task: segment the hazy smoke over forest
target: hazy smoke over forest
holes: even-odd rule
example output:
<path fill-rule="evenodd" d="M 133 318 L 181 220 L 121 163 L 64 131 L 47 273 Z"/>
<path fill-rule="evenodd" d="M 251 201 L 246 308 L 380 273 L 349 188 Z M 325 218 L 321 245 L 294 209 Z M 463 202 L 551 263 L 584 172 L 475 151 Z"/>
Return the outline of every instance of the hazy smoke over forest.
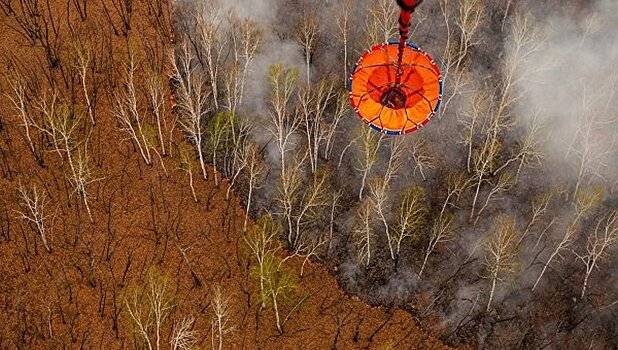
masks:
<path fill-rule="evenodd" d="M 564 175 L 566 170 L 570 176 L 577 176 L 577 167 L 573 167 L 573 159 L 580 156 L 570 152 L 574 142 L 583 142 L 589 145 L 590 161 L 596 175 L 602 176 L 615 185 L 618 180 L 617 136 L 618 128 L 616 121 L 618 78 L 618 32 L 615 27 L 618 22 L 618 2 L 610 0 L 593 1 L 591 6 L 574 16 L 550 13 L 536 24 L 536 29 L 542 42 L 537 51 L 531 54 L 532 59 L 523 68 L 518 86 L 523 95 L 517 104 L 517 111 L 521 118 L 532 118 L 536 116 L 541 121 L 549 136 L 544 144 L 544 151 L 557 163 L 555 173 Z M 592 123 L 589 133 L 584 135 L 584 128 L 588 123 Z"/>

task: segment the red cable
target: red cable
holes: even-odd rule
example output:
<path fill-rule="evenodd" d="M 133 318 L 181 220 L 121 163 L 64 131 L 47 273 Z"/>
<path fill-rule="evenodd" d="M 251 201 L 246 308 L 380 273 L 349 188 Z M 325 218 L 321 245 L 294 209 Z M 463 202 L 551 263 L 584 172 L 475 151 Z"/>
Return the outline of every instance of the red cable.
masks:
<path fill-rule="evenodd" d="M 401 9 L 399 20 L 399 31 L 400 37 L 398 49 L 398 54 L 397 67 L 396 78 L 395 82 L 397 87 L 401 82 L 401 78 L 403 74 L 403 69 L 402 65 L 403 53 L 407 41 L 409 37 L 409 29 L 411 21 L 412 14 L 416 7 L 424 0 L 396 0 Z"/>

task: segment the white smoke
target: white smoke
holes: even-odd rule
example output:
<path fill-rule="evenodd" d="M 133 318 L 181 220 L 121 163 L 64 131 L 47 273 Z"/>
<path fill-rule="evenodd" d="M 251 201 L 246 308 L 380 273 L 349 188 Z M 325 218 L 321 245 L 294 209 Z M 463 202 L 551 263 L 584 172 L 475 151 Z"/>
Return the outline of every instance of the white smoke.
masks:
<path fill-rule="evenodd" d="M 523 94 L 516 107 L 519 117 L 527 118 L 537 115 L 545 126 L 544 153 L 557 166 L 556 173 L 577 178 L 583 166 L 584 178 L 591 180 L 605 180 L 607 185 L 614 186 L 618 178 L 618 155 L 616 140 L 618 129 L 618 101 L 616 93 L 618 78 L 618 31 L 615 26 L 618 21 L 618 0 L 601 0 L 594 2 L 591 9 L 582 13 L 580 18 L 555 15 L 533 25 L 532 29 L 540 35 L 538 49 L 524 66 L 517 87 Z"/>

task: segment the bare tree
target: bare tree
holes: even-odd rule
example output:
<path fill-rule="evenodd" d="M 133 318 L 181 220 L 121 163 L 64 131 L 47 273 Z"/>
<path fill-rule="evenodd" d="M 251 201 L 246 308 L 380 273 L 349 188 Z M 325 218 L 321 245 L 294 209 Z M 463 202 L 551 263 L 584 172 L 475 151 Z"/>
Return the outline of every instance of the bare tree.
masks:
<path fill-rule="evenodd" d="M 298 248 L 299 242 L 302 241 L 302 235 L 306 227 L 309 226 L 322 217 L 322 210 L 327 208 L 329 203 L 328 196 L 330 174 L 328 170 L 324 168 L 318 169 L 318 171 L 310 176 L 309 182 L 303 191 L 303 186 L 302 169 L 307 158 L 308 152 L 303 152 L 304 156 L 296 161 L 294 167 L 290 167 L 284 177 L 281 178 L 281 182 L 277 199 L 282 209 L 281 215 L 287 226 L 287 236 L 288 242 L 292 248 Z"/>
<path fill-rule="evenodd" d="M 493 171 L 494 175 L 498 173 L 509 166 L 511 163 L 516 162 L 518 163 L 516 172 L 514 177 L 515 181 L 519 176 L 524 165 L 535 164 L 540 164 L 543 158 L 543 155 L 541 151 L 541 141 L 542 137 L 541 133 L 543 128 L 539 120 L 539 116 L 537 112 L 533 117 L 526 129 L 527 129 L 522 141 L 519 143 L 517 151 L 512 154 L 500 167 Z"/>
<path fill-rule="evenodd" d="M 294 135 L 302 123 L 302 118 L 297 118 L 297 116 L 289 110 L 290 101 L 295 88 L 298 76 L 298 72 L 293 69 L 286 68 L 279 63 L 270 67 L 269 75 L 269 79 L 272 92 L 270 102 L 271 108 L 269 112 L 270 118 L 269 132 L 271 133 L 275 141 L 279 151 L 281 171 L 282 178 L 286 176 L 286 154 L 290 150 Z"/>
<path fill-rule="evenodd" d="M 63 160 L 66 159 L 70 172 L 66 175 L 67 179 L 83 202 L 90 220 L 94 221 L 89 203 L 89 194 L 86 186 L 101 179 L 94 176 L 87 152 L 87 144 L 88 140 L 78 142 L 76 134 L 80 128 L 80 123 L 81 119 L 80 115 L 71 111 L 67 105 L 59 101 L 58 93 L 55 89 L 50 98 L 44 97 L 38 102 L 37 107 L 43 116 L 43 121 L 42 125 L 32 124 L 49 138 L 55 150 Z M 80 149 L 82 143 L 85 145 Z"/>
<path fill-rule="evenodd" d="M 283 332 L 283 325 L 288 318 L 290 314 L 282 321 L 280 315 L 281 310 L 280 305 L 280 301 L 284 298 L 288 297 L 296 289 L 296 281 L 291 274 L 283 269 L 282 260 L 277 264 L 268 264 L 266 269 L 265 282 L 269 296 L 269 300 L 272 304 L 273 309 L 275 316 L 277 330 L 278 330 L 281 335 Z M 275 260 L 271 260 L 271 262 L 275 262 Z"/>
<path fill-rule="evenodd" d="M 262 158 L 261 153 L 257 147 L 250 147 L 247 159 L 246 174 L 248 184 L 247 207 L 245 212 L 245 216 L 243 224 L 243 232 L 246 232 L 247 228 L 248 219 L 251 208 L 253 192 L 261 187 L 259 183 L 263 176 L 266 170 L 266 166 Z"/>
<path fill-rule="evenodd" d="M 366 23 L 365 30 L 366 46 L 370 46 L 377 42 L 386 42 L 396 34 L 397 30 L 396 22 L 392 19 L 397 17 L 397 8 L 395 2 L 387 0 L 379 0 L 372 2 L 365 23 Z"/>
<path fill-rule="evenodd" d="M 440 212 L 440 218 L 445 212 L 446 208 L 450 205 L 454 205 L 453 198 L 458 201 L 463 191 L 467 189 L 470 183 L 470 179 L 462 171 L 457 173 L 451 173 L 447 175 L 447 193 Z"/>
<path fill-rule="evenodd" d="M 93 222 L 93 218 L 90 207 L 89 200 L 89 193 L 87 189 L 88 185 L 97 181 L 101 180 L 101 178 L 97 178 L 93 173 L 89 158 L 87 152 L 87 147 L 84 147 L 83 151 L 78 151 L 73 161 L 75 170 L 69 180 L 69 181 L 73 186 L 76 192 L 82 200 L 88 215 L 91 222 Z"/>
<path fill-rule="evenodd" d="M 496 197 L 510 188 L 513 182 L 512 174 L 507 173 L 503 173 L 494 181 L 488 182 L 492 185 L 488 192 L 484 203 L 482 207 L 478 211 L 474 223 L 477 223 L 485 209 L 487 208 L 490 202 L 497 199 Z"/>
<path fill-rule="evenodd" d="M 308 188 L 301 194 L 295 215 L 295 224 L 292 245 L 294 247 L 298 246 L 299 241 L 302 237 L 304 228 L 310 225 L 323 217 L 323 209 L 327 208 L 329 201 L 328 195 L 330 191 L 329 180 L 330 182 L 330 173 L 325 169 L 319 169 L 313 176 Z"/>
<path fill-rule="evenodd" d="M 180 143 L 178 146 L 178 152 L 177 150 L 178 158 L 178 168 L 183 171 L 187 173 L 189 178 L 189 186 L 194 200 L 197 204 L 198 200 L 194 185 L 193 172 L 197 165 L 194 158 L 192 153 L 191 146 L 185 143 Z"/>
<path fill-rule="evenodd" d="M 249 132 L 249 128 L 248 123 L 244 122 L 242 123 L 246 126 L 246 130 L 242 131 L 243 136 L 239 138 L 237 143 L 238 144 L 234 145 L 233 152 L 234 153 L 231 167 L 231 171 L 229 177 L 228 188 L 226 192 L 226 199 L 229 199 L 231 189 L 235 184 L 238 177 L 245 168 L 246 168 L 250 155 L 255 151 L 251 149 L 256 149 L 257 145 L 248 140 L 247 136 Z"/>
<path fill-rule="evenodd" d="M 146 87 L 148 100 L 148 104 L 150 111 L 154 117 L 154 123 L 156 126 L 157 136 L 161 150 L 161 154 L 166 157 L 167 153 L 163 136 L 167 129 L 166 119 L 165 121 L 166 110 L 165 91 L 161 77 L 155 73 L 151 73 L 151 75 L 146 78 Z"/>
<path fill-rule="evenodd" d="M 234 118 L 230 112 L 217 112 L 208 124 L 208 133 L 207 144 L 211 154 L 211 160 L 214 170 L 214 174 L 213 174 L 215 185 L 219 186 L 219 177 L 217 173 L 219 171 L 218 164 L 218 154 L 222 147 L 228 144 L 227 136 L 229 138 L 231 133 L 230 129 L 234 127 L 232 124 Z"/>
<path fill-rule="evenodd" d="M 472 154 L 474 183 L 475 190 L 469 217 L 471 222 L 476 214 L 475 210 L 478 202 L 481 186 L 488 181 L 488 176 L 491 174 L 502 148 L 502 144 L 500 140 L 500 133 L 507 127 L 506 120 L 502 117 L 497 116 L 489 123 L 489 127 L 484 132 L 483 141 L 478 150 Z M 506 175 L 503 179 L 496 182 L 494 188 L 498 188 L 506 186 L 510 181 L 510 177 Z"/>
<path fill-rule="evenodd" d="M 329 225 L 328 248 L 329 253 L 332 246 L 332 242 L 334 230 L 334 227 L 335 215 L 339 206 L 339 202 L 342 196 L 342 192 L 340 189 L 332 194 L 331 206 L 330 215 Z"/>
<path fill-rule="evenodd" d="M 588 185 L 590 180 L 595 177 L 600 179 L 604 179 L 603 173 L 615 152 L 617 142 L 615 136 L 613 140 L 600 136 L 603 130 L 607 130 L 609 126 L 618 124 L 618 120 L 610 111 L 611 102 L 615 94 L 614 89 L 615 81 L 608 81 L 605 89 L 599 93 L 591 94 L 589 86 L 584 86 L 581 95 L 580 106 L 576 112 L 577 121 L 575 134 L 568 138 L 565 157 L 573 162 L 577 175 L 573 195 L 577 196 L 581 187 Z"/>
<path fill-rule="evenodd" d="M 280 214 L 287 227 L 286 226 L 288 244 L 292 245 L 295 239 L 294 236 L 295 232 L 295 222 L 294 215 L 297 202 L 298 202 L 303 183 L 302 173 L 302 169 L 307 156 L 307 152 L 304 152 L 304 157 L 295 160 L 294 166 L 289 168 L 284 175 L 281 176 L 278 191 L 278 195 L 276 199 L 279 203 L 281 210 Z"/>
<path fill-rule="evenodd" d="M 94 97 L 97 95 L 91 95 L 89 91 L 89 84 L 96 85 L 91 81 L 93 77 L 89 76 L 88 72 L 93 61 L 92 54 L 90 47 L 82 42 L 78 35 L 76 35 L 74 41 L 74 46 L 73 50 L 75 55 L 74 67 L 78 74 L 82 91 L 86 104 L 87 113 L 92 124 L 95 125 L 95 104 Z M 76 3 L 80 0 L 74 0 Z"/>
<path fill-rule="evenodd" d="M 149 350 L 160 349 L 160 345 L 163 328 L 174 306 L 172 299 L 171 291 L 167 277 L 153 270 L 149 270 L 144 284 L 135 286 L 132 290 L 128 292 L 124 299 L 124 303 L 130 319 L 140 337 L 139 339 L 145 343 Z"/>
<path fill-rule="evenodd" d="M 344 116 L 346 116 L 349 110 L 349 98 L 347 93 L 342 93 L 338 95 L 337 103 L 335 112 L 333 115 L 332 120 L 327 128 L 324 136 L 325 140 L 324 154 L 324 158 L 329 161 L 333 148 L 333 136 L 337 134 L 337 128 L 340 122 Z"/>
<path fill-rule="evenodd" d="M 384 228 L 391 257 L 394 260 L 397 254 L 394 247 L 396 243 L 401 243 L 401 240 L 397 241 L 393 236 L 390 229 L 389 219 L 387 212 L 390 212 L 389 190 L 392 180 L 396 177 L 397 173 L 403 164 L 402 157 L 405 150 L 403 138 L 394 138 L 390 143 L 390 153 L 383 178 L 377 178 L 372 181 L 370 185 L 370 200 L 373 206 L 376 210 Z"/>
<path fill-rule="evenodd" d="M 441 214 L 432 226 L 429 239 L 426 248 L 425 248 L 423 261 L 419 273 L 419 278 L 421 278 L 423 274 L 430 255 L 433 254 L 436 249 L 439 245 L 445 244 L 453 240 L 453 227 L 454 215 L 452 214 L 448 213 L 444 215 Z"/>
<path fill-rule="evenodd" d="M 301 267 L 299 276 L 302 278 L 304 274 L 304 268 L 308 261 L 309 262 L 311 258 L 319 259 L 319 255 L 318 252 L 321 247 L 329 241 L 323 235 L 319 235 L 310 238 L 303 235 L 302 240 L 298 244 L 294 254 L 304 257 Z"/>
<path fill-rule="evenodd" d="M 485 271 L 482 277 L 489 280 L 491 285 L 486 310 L 490 311 L 497 283 L 504 281 L 516 271 L 518 264 L 518 258 L 519 252 L 517 248 L 517 242 L 519 238 L 519 233 L 516 228 L 514 220 L 507 216 L 499 216 L 496 221 L 486 241 L 483 246 L 485 252 L 483 265 Z"/>
<path fill-rule="evenodd" d="M 374 209 L 370 201 L 364 201 L 357 210 L 357 217 L 356 226 L 354 227 L 352 232 L 357 253 L 357 258 L 358 262 L 367 266 L 368 266 L 371 260 L 372 253 L 375 237 L 375 233 L 373 227 L 373 221 Z"/>
<path fill-rule="evenodd" d="M 468 83 L 467 79 L 468 75 L 466 62 L 470 49 L 477 45 L 480 41 L 478 37 L 479 29 L 484 17 L 485 7 L 484 0 L 466 0 L 454 1 L 440 0 L 440 6 L 446 29 L 446 41 L 442 55 L 443 64 L 442 73 L 443 80 L 446 82 L 445 87 L 446 90 L 441 110 L 443 115 L 453 99 L 459 96 Z M 450 14 L 450 3 L 457 7 L 455 10 L 455 16 Z"/>
<path fill-rule="evenodd" d="M 400 202 L 396 209 L 397 219 L 393 237 L 392 237 L 395 249 L 395 257 L 399 257 L 403 241 L 414 239 L 418 236 L 420 228 L 425 224 L 428 212 L 428 208 L 425 199 L 425 192 L 423 188 L 418 186 L 412 186 L 403 190 L 401 194 Z"/>
<path fill-rule="evenodd" d="M 325 120 L 325 113 L 330 101 L 334 95 L 334 82 L 328 78 L 320 81 L 315 89 L 310 89 L 309 85 L 299 93 L 300 110 L 303 116 L 303 123 L 309 155 L 309 159 L 312 173 L 316 173 L 318 166 L 318 161 L 321 147 L 328 129 L 332 128 L 332 125 L 326 125 Z"/>
<path fill-rule="evenodd" d="M 251 63 L 254 59 L 261 45 L 262 39 L 262 33 L 257 23 L 247 19 L 240 20 L 235 17 L 230 16 L 232 53 L 233 53 L 231 67 L 226 68 L 225 83 L 227 105 L 226 107 L 235 117 L 237 108 L 243 101 L 244 90 Z"/>
<path fill-rule="evenodd" d="M 54 214 L 49 212 L 49 199 L 45 193 L 41 191 L 34 184 L 31 189 L 27 189 L 24 185 L 20 184 L 18 188 L 21 210 L 17 210 L 18 217 L 22 219 L 33 227 L 48 253 L 52 252 L 51 245 L 47 237 L 49 220 L 54 218 Z"/>
<path fill-rule="evenodd" d="M 43 116 L 42 123 L 37 123 L 31 124 L 49 137 L 54 150 L 62 159 L 66 158 L 72 173 L 75 173 L 73 161 L 73 153 L 78 143 L 76 135 L 80 125 L 80 115 L 72 113 L 69 109 L 67 105 L 59 101 L 59 92 L 54 88 L 50 97 L 44 96 L 39 99 L 36 103 L 36 107 Z"/>
<path fill-rule="evenodd" d="M 319 36 L 319 23 L 317 19 L 316 14 L 311 12 L 312 13 L 304 13 L 297 33 L 297 40 L 302 48 L 305 58 L 307 86 L 311 84 L 310 66 Z"/>
<path fill-rule="evenodd" d="M 280 259 L 277 254 L 281 249 L 281 245 L 277 240 L 277 236 L 281 231 L 280 226 L 274 221 L 270 215 L 263 215 L 254 226 L 244 237 L 257 263 L 257 267 L 255 277 L 259 280 L 260 286 L 260 293 L 261 307 L 264 308 L 267 304 L 271 304 L 275 316 L 276 326 L 279 333 L 283 332 L 283 324 L 285 320 L 282 321 L 280 314 L 281 310 L 280 305 L 281 299 L 286 297 L 295 289 L 296 283 L 291 274 L 285 270 L 284 265 L 285 259 Z"/>
<path fill-rule="evenodd" d="M 530 219 L 525 227 L 523 232 L 519 239 L 518 244 L 519 246 L 523 242 L 530 233 L 532 228 L 536 225 L 547 212 L 553 196 L 553 192 L 548 192 L 533 199 L 531 203 L 531 215 Z"/>
<path fill-rule="evenodd" d="M 179 321 L 175 322 L 172 330 L 172 334 L 170 340 L 170 346 L 171 350 L 189 350 L 193 349 L 197 343 L 197 332 L 192 329 L 196 320 L 192 317 L 185 317 Z"/>
<path fill-rule="evenodd" d="M 113 112 L 120 124 L 120 130 L 127 134 L 129 139 L 136 146 L 147 165 L 152 165 L 151 146 L 151 141 L 147 132 L 144 117 L 138 99 L 138 92 L 135 81 L 135 73 L 138 68 L 133 54 L 130 53 L 128 62 L 124 69 L 124 83 L 120 91 L 115 94 L 115 98 Z"/>
<path fill-rule="evenodd" d="M 205 90 L 203 80 L 200 73 L 196 72 L 194 55 L 185 41 L 181 47 L 180 51 L 177 55 L 177 60 L 172 60 L 174 79 L 178 82 L 177 93 L 177 105 L 180 114 L 178 122 L 195 148 L 201 169 L 203 178 L 207 180 L 207 173 L 204 152 L 205 140 L 203 127 L 205 115 L 208 111 L 207 106 L 207 102 L 208 94 Z"/>
<path fill-rule="evenodd" d="M 225 335 L 230 333 L 234 328 L 230 325 L 231 317 L 230 315 L 231 309 L 229 301 L 229 297 L 224 296 L 220 286 L 216 286 L 213 291 L 212 303 L 212 307 L 214 314 L 211 323 L 211 344 L 213 349 L 222 350 Z"/>
<path fill-rule="evenodd" d="M 271 264 L 270 260 L 274 259 L 276 253 L 280 250 L 280 246 L 277 241 L 277 237 L 281 232 L 281 228 L 270 214 L 266 214 L 261 216 L 248 232 L 243 235 L 243 239 L 249 248 L 257 264 L 257 277 L 259 281 L 261 307 L 264 308 L 268 299 L 267 290 L 265 283 L 267 271 L 267 265 Z"/>
<path fill-rule="evenodd" d="M 603 259 L 607 257 L 612 246 L 618 243 L 618 226 L 617 221 L 618 215 L 618 211 L 615 211 L 605 218 L 599 220 L 595 228 L 587 239 L 586 250 L 583 254 L 575 253 L 578 259 L 584 264 L 586 269 L 580 297 L 584 298 L 587 288 L 589 282 L 589 278 L 594 269 L 599 269 L 599 264 Z"/>
<path fill-rule="evenodd" d="M 373 166 L 377 160 L 380 143 L 383 137 L 383 133 L 379 135 L 369 128 L 361 125 L 360 130 L 360 139 L 361 143 L 360 148 L 360 155 L 358 159 L 356 170 L 361 173 L 361 185 L 359 189 L 359 200 L 361 200 L 366 183 Z"/>
<path fill-rule="evenodd" d="M 425 173 L 427 171 L 425 170 L 434 168 L 435 164 L 435 160 L 431 153 L 429 149 L 429 145 L 424 138 L 418 138 L 412 143 L 411 150 L 411 154 L 415 164 L 414 172 L 419 171 L 424 182 L 426 179 Z"/>
<path fill-rule="evenodd" d="M 337 25 L 340 35 L 337 37 L 340 38 L 343 49 L 343 86 L 347 86 L 348 78 L 348 50 L 350 31 L 351 24 L 350 18 L 352 10 L 352 0 L 343 0 L 338 10 L 336 20 Z"/>
<path fill-rule="evenodd" d="M 42 156 L 37 149 L 33 140 L 32 129 L 31 129 L 36 123 L 33 118 L 29 102 L 30 99 L 27 94 L 27 83 L 24 76 L 15 69 L 11 69 L 6 76 L 6 80 L 8 83 L 10 93 L 6 91 L 5 95 L 11 102 L 16 113 L 21 120 L 21 124 L 24 128 L 24 132 L 28 146 L 38 164 L 42 164 L 43 161 Z"/>
<path fill-rule="evenodd" d="M 512 127 L 512 123 L 509 117 L 509 112 L 512 105 L 521 98 L 522 92 L 515 91 L 514 87 L 524 76 L 519 73 L 521 66 L 531 59 L 532 55 L 539 47 L 538 35 L 525 15 L 517 15 L 512 28 L 511 39 L 507 48 L 508 54 L 502 68 L 503 77 L 495 93 L 487 95 L 482 93 L 475 96 L 468 120 L 483 122 L 476 128 L 477 122 L 469 122 L 465 124 L 467 132 L 464 141 L 468 146 L 468 164 L 473 163 L 468 168 L 474 175 L 475 192 L 470 213 L 470 221 L 473 220 L 481 187 L 495 171 L 503 146 L 503 133 Z M 480 143 L 475 147 L 474 129 L 479 131 Z M 485 102 L 490 95 L 492 104 Z M 486 115 L 486 118 L 480 119 L 479 115 Z"/>
<path fill-rule="evenodd" d="M 551 262 L 557 257 L 561 257 L 563 252 L 568 249 L 573 244 L 577 234 L 580 221 L 586 217 L 591 211 L 599 205 L 603 197 L 603 191 L 597 188 L 592 188 L 586 191 L 580 190 L 574 203 L 575 213 L 569 225 L 567 226 L 561 239 L 555 247 L 543 267 L 539 275 L 531 290 L 535 290 Z"/>
<path fill-rule="evenodd" d="M 195 16 L 197 38 L 200 52 L 203 52 L 201 61 L 207 71 L 210 85 L 210 92 L 215 110 L 219 110 L 219 97 L 220 93 L 219 84 L 222 55 L 225 48 L 226 44 L 222 30 L 223 14 L 216 4 L 211 1 L 207 1 L 197 9 Z"/>

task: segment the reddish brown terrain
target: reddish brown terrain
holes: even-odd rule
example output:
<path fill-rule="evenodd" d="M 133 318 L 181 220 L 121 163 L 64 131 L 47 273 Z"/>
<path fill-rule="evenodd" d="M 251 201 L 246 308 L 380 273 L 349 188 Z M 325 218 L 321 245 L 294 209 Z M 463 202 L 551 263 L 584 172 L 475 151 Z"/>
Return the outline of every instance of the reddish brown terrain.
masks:
<path fill-rule="evenodd" d="M 433 349 L 446 348 L 434 336 L 439 330 L 423 328 L 407 312 L 370 307 L 344 294 L 326 268 L 308 261 L 302 277 L 298 276 L 303 260 L 297 257 L 285 261 L 296 285 L 282 300 L 283 333 L 277 332 L 272 307 L 259 305 L 259 286 L 251 272 L 256 264 L 242 236 L 243 210 L 234 195 L 226 200 L 226 183 L 215 186 L 210 168 L 208 180 L 203 180 L 198 167 L 192 170 L 198 202 L 194 202 L 189 185 L 189 178 L 180 161 L 183 138 L 175 124 L 168 85 L 160 84 L 166 96 L 164 110 L 165 152 L 155 145 L 161 155 L 153 155 L 153 165 L 146 165 L 135 144 L 122 132 L 113 113 L 116 93 L 125 89 L 123 72 L 130 52 L 136 59 L 135 79 L 142 113 L 150 113 L 142 95 L 147 75 L 167 82 L 171 47 L 169 3 L 154 0 L 126 1 L 104 0 L 100 2 L 73 1 L 1 0 L 0 5 L 0 171 L 0 349 L 218 348 L 218 339 L 213 300 L 217 287 L 228 302 L 226 331 L 221 346 L 227 349 L 426 348 Z M 87 153 L 86 188 L 91 220 L 81 193 L 75 189 L 68 152 L 57 149 L 43 112 L 54 94 L 58 95 L 55 115 L 67 112 L 74 129 L 69 147 L 74 157 Z M 20 186 L 47 199 L 43 212 L 48 251 L 35 224 L 22 217 L 29 212 L 18 190 Z M 182 319 L 191 320 L 187 329 L 195 346 L 171 345 L 170 338 Z M 22 81 L 29 123 L 25 123 L 13 102 L 15 81 Z M 77 69 L 80 51 L 90 56 L 87 73 L 87 102 Z M 153 290 L 164 305 L 158 328 L 152 304 Z M 143 319 L 150 344 L 145 339 L 135 318 Z M 25 129 L 31 134 L 32 150 Z"/>

